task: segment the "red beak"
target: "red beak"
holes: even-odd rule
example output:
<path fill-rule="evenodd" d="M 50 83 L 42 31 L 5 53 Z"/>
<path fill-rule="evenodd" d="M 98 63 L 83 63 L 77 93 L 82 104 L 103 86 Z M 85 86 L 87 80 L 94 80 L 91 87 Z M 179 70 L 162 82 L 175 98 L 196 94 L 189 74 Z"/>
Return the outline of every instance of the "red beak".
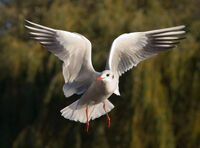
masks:
<path fill-rule="evenodd" d="M 103 78 L 102 77 L 98 77 L 97 80 L 103 80 Z"/>

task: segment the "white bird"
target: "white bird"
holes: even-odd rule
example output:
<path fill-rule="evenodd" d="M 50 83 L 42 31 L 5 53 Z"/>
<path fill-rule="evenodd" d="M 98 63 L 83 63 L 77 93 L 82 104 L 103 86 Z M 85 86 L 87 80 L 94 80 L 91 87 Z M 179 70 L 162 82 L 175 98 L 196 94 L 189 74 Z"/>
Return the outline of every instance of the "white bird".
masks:
<path fill-rule="evenodd" d="M 89 125 L 89 121 L 99 117 L 105 114 L 107 115 L 108 127 L 110 126 L 110 119 L 107 113 L 115 107 L 108 99 L 113 93 L 120 96 L 118 84 L 120 76 L 125 72 L 135 66 L 140 62 L 168 49 L 173 48 L 179 43 L 179 40 L 184 39 L 183 34 L 185 34 L 184 25 L 168 28 L 150 31 L 143 32 L 127 33 L 123 34 L 116 38 L 112 44 L 105 69 L 103 72 L 96 72 L 92 66 L 91 57 L 91 43 L 87 38 L 77 33 L 76 33 L 54 29 L 37 24 L 26 20 L 27 24 L 29 24 L 24 26 L 30 30 L 30 34 L 33 39 L 37 40 L 45 47 L 63 61 L 63 72 L 65 83 L 63 87 L 64 94 L 67 98 L 75 94 L 83 94 L 80 99 L 61 110 L 62 116 L 67 119 L 81 122 L 82 123 L 87 123 L 86 127 L 86 131 L 88 131 Z"/>

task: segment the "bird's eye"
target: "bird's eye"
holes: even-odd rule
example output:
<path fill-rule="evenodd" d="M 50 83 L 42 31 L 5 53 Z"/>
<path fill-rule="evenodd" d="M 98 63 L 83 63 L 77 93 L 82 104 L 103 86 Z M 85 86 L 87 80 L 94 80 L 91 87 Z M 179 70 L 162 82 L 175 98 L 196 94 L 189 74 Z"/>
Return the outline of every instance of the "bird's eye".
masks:
<path fill-rule="evenodd" d="M 106 74 L 106 75 L 108 78 L 110 74 Z"/>

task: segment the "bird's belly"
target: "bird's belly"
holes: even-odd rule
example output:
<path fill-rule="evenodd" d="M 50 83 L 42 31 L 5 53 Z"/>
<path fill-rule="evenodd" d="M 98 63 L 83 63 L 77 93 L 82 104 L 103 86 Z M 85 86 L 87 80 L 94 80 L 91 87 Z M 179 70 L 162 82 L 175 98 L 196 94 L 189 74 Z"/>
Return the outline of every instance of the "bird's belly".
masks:
<path fill-rule="evenodd" d="M 90 87 L 88 89 L 82 96 L 79 103 L 80 104 L 78 105 L 83 107 L 97 104 L 105 100 L 111 96 L 114 91 L 113 92 L 107 89 L 106 89 L 105 85 L 101 82 L 94 82 L 96 83 L 92 83 Z"/>

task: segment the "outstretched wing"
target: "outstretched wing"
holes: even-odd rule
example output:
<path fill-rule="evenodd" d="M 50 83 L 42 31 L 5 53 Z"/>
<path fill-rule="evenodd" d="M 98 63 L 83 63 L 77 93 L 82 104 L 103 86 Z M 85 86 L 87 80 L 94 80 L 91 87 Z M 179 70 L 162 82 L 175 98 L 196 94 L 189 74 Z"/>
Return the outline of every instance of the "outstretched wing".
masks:
<path fill-rule="evenodd" d="M 183 25 L 181 26 L 180 26 L 168 28 L 156 30 L 143 32 L 129 33 L 120 35 L 119 37 L 115 39 L 112 45 L 107 62 L 106 69 L 108 69 L 112 70 L 115 74 L 119 76 L 121 75 L 128 70 L 135 66 L 140 62 L 151 57 L 156 55 L 161 52 L 171 48 L 172 48 L 176 47 L 174 46 L 179 43 L 179 40 L 184 39 L 183 34 L 185 34 L 185 32 L 183 29 L 186 27 Z"/>
<path fill-rule="evenodd" d="M 89 86 L 91 82 L 91 78 L 96 76 L 97 73 L 95 71 L 92 65 L 91 60 L 91 44 L 89 40 L 83 36 L 77 33 L 75 33 L 59 30 L 54 29 L 47 27 L 28 21 L 26 21 L 28 25 L 24 26 L 30 30 L 30 36 L 34 39 L 39 41 L 44 47 L 48 48 L 49 51 L 56 55 L 59 59 L 63 61 L 63 73 L 65 81 L 65 84 L 63 88 L 64 93 L 67 98 L 75 93 L 80 94 L 84 92 Z"/>

